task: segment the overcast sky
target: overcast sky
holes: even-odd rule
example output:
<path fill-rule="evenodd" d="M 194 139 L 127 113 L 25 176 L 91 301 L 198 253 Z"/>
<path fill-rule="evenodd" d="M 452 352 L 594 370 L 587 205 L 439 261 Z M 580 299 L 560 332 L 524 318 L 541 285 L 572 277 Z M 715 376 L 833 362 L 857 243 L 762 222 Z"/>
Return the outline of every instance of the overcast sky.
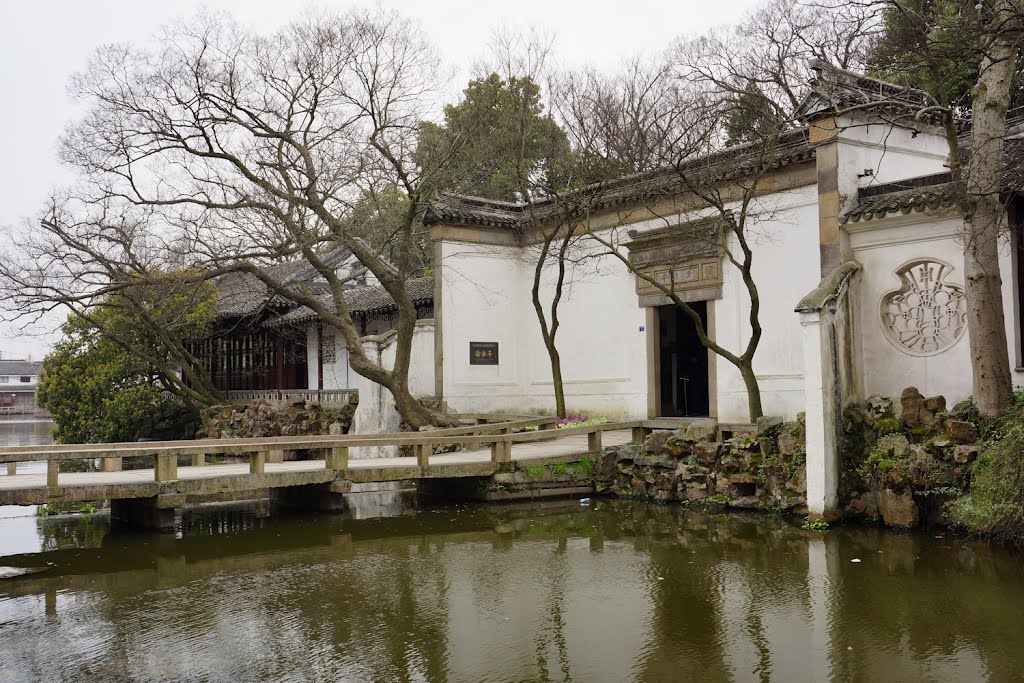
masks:
<path fill-rule="evenodd" d="M 68 77 L 83 67 L 90 52 L 98 45 L 111 42 L 143 42 L 165 23 L 193 14 L 202 7 L 228 10 L 243 22 L 270 32 L 310 5 L 329 7 L 371 6 L 378 3 L 308 2 L 280 0 L 67 0 L 0 0 L 0 130 L 5 131 L 4 163 L 0 165 L 0 226 L 15 226 L 36 213 L 50 190 L 72 179 L 55 158 L 56 141 L 66 123 L 74 118 L 77 110 L 64 93 Z M 591 64 L 610 71 L 623 59 L 639 53 L 654 54 L 680 35 L 699 33 L 712 26 L 735 22 L 755 0 L 616 1 L 516 0 L 501 3 L 476 0 L 390 0 L 379 4 L 420 20 L 446 60 L 460 71 L 455 84 L 466 81 L 468 66 L 484 55 L 486 45 L 496 27 L 526 30 L 534 27 L 555 37 L 559 59 L 572 65 Z M 0 326 L 0 353 L 5 358 L 30 356 L 39 360 L 56 337 L 39 329 L 32 336 L 11 326 Z"/>

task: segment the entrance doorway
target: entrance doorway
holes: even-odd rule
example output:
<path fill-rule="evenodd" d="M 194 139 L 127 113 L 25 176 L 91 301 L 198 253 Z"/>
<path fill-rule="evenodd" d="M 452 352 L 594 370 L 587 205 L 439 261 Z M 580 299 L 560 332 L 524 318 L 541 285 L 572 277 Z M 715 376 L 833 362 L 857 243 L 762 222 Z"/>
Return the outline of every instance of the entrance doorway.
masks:
<path fill-rule="evenodd" d="M 687 314 L 673 304 L 658 307 L 660 368 L 659 388 L 660 416 L 672 417 L 709 416 L 709 371 L 708 352 L 698 338 L 695 324 Z M 707 301 L 697 301 L 688 303 L 698 313 L 706 331 L 707 327 Z"/>

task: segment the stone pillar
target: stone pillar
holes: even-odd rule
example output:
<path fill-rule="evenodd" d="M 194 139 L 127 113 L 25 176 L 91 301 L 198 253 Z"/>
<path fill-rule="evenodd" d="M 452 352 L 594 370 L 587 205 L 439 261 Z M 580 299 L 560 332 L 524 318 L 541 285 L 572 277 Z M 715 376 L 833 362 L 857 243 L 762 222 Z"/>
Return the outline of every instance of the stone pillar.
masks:
<path fill-rule="evenodd" d="M 837 502 L 838 476 L 836 421 L 835 408 L 832 400 L 834 379 L 827 336 L 828 331 L 822 329 L 820 311 L 800 312 L 804 358 L 805 409 L 806 431 L 807 504 L 811 518 L 831 517 L 834 513 Z"/>

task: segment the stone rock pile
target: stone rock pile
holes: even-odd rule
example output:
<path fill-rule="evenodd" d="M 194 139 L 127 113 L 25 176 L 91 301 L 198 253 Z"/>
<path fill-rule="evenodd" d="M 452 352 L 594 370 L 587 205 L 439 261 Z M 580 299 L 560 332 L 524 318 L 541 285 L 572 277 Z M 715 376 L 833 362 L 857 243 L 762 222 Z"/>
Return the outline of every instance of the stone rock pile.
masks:
<path fill-rule="evenodd" d="M 924 397 L 915 386 L 902 391 L 898 405 L 886 397 L 872 396 L 866 402 L 849 406 L 844 412 L 844 435 L 841 468 L 840 495 L 843 516 L 851 518 L 878 519 L 888 526 L 910 528 L 925 522 L 942 523 L 944 504 L 964 489 L 969 475 L 968 467 L 978 456 L 978 432 L 966 405 L 948 409 L 944 396 Z"/>
<path fill-rule="evenodd" d="M 779 419 L 758 425 L 763 429 L 735 435 L 723 441 L 719 440 L 717 425 L 711 421 L 691 424 L 679 430 L 655 430 L 641 443 L 606 448 L 597 472 L 598 492 L 609 492 L 624 497 L 639 497 L 659 501 L 699 501 L 726 505 L 733 508 L 786 510 L 806 514 L 805 434 L 802 421 L 784 424 Z"/>
<path fill-rule="evenodd" d="M 202 432 L 208 438 L 235 438 L 342 434 L 347 433 L 352 421 L 354 406 L 350 405 L 335 407 L 299 401 L 277 405 L 260 400 L 244 407 L 227 405 L 210 407 L 204 410 L 202 416 Z"/>

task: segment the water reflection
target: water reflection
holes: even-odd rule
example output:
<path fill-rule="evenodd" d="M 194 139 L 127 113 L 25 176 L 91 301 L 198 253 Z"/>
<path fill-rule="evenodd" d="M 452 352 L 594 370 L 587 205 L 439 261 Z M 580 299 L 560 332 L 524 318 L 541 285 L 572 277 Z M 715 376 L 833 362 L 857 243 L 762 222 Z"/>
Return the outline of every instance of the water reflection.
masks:
<path fill-rule="evenodd" d="M 679 507 L 603 502 L 591 508 L 564 506 L 434 508 L 399 518 L 358 520 L 342 517 L 264 519 L 259 510 L 201 511 L 185 514 L 181 536 L 106 534 L 106 517 L 38 520 L 43 552 L 2 557 L 0 565 L 51 566 L 48 572 L 0 584 L 0 681 L 84 680 L 628 681 L 1015 680 L 1024 669 L 1024 584 L 1020 558 L 983 544 L 929 534 L 898 534 L 861 528 L 835 529 L 822 537 L 772 516 L 709 515 Z"/>

